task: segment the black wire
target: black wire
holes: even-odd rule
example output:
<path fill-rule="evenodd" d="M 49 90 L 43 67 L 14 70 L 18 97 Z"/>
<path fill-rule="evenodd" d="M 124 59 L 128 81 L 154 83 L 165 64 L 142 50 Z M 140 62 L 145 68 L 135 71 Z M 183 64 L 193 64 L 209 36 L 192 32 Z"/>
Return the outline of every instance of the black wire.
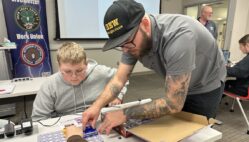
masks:
<path fill-rule="evenodd" d="M 53 124 L 48 125 L 46 124 L 41 123 L 43 122 L 39 122 L 42 120 L 37 121 L 33 121 L 33 122 L 37 122 L 43 126 L 48 127 L 54 126 L 54 125 L 58 123 L 61 118 L 61 116 L 60 116 L 57 121 Z"/>
<path fill-rule="evenodd" d="M 26 97 L 25 96 L 23 97 L 24 101 L 23 99 L 24 103 L 24 108 L 25 118 L 27 119 L 28 118 L 26 108 Z"/>

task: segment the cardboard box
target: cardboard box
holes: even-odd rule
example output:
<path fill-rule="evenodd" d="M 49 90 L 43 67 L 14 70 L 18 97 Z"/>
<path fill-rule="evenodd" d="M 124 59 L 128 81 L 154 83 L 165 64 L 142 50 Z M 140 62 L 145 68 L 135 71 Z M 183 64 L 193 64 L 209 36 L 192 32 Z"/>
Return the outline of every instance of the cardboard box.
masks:
<path fill-rule="evenodd" d="M 169 115 L 156 119 L 151 122 L 132 128 L 128 130 L 128 131 L 137 136 L 147 141 L 156 142 L 176 142 L 181 140 L 193 134 L 197 131 L 211 124 L 212 124 L 216 123 L 214 119 L 209 119 L 209 120 L 204 116 L 199 115 L 186 112 L 181 112 L 173 115 Z"/>

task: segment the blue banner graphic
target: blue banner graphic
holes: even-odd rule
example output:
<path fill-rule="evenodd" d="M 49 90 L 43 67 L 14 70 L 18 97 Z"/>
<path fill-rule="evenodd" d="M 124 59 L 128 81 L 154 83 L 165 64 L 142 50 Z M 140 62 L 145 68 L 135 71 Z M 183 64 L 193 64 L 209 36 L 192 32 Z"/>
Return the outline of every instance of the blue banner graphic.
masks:
<path fill-rule="evenodd" d="M 8 37 L 11 42 L 15 42 L 17 46 L 17 49 L 12 50 L 11 54 L 13 69 L 13 77 L 35 77 L 48 76 L 52 74 L 51 61 L 49 49 L 48 34 L 46 16 L 46 9 L 45 0 L 2 0 L 4 13 L 7 27 Z"/>

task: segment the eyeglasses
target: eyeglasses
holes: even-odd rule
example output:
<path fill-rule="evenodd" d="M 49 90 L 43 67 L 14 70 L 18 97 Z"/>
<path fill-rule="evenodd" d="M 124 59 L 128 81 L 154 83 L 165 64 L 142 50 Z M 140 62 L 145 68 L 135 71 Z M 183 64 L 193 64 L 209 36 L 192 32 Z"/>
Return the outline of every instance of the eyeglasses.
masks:
<path fill-rule="evenodd" d="M 138 27 L 135 33 L 135 34 L 132 35 L 130 39 L 129 39 L 124 43 L 120 45 L 121 46 L 114 48 L 117 50 L 123 51 L 122 50 L 123 48 L 132 49 L 130 48 L 135 48 L 136 47 L 136 43 L 135 45 L 134 40 L 136 36 L 139 29 L 139 27 Z"/>
<path fill-rule="evenodd" d="M 86 71 L 86 69 L 79 69 L 81 70 L 76 70 L 75 72 L 70 70 L 62 71 L 61 72 L 62 74 L 67 76 L 71 76 L 76 75 L 74 76 L 79 76 L 83 75 Z"/>

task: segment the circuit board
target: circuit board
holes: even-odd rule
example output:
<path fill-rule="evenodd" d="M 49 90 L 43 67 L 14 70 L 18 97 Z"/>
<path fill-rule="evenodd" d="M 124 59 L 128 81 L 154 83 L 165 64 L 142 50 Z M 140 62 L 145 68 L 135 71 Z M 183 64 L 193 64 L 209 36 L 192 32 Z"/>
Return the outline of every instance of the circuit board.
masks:
<path fill-rule="evenodd" d="M 42 134 L 38 136 L 38 142 L 66 142 L 66 140 L 63 134 L 62 130 L 60 130 L 54 132 Z M 99 134 L 97 130 L 93 128 L 89 125 L 88 125 L 83 132 L 84 137 L 83 138 L 89 142 L 102 142 L 104 141 L 102 137 Z M 59 124 L 62 128 L 68 125 L 72 125 L 72 124 L 76 126 L 76 127 L 80 127 L 82 125 L 81 120 L 82 120 L 81 117 L 79 117 L 77 118 L 60 122 Z"/>

